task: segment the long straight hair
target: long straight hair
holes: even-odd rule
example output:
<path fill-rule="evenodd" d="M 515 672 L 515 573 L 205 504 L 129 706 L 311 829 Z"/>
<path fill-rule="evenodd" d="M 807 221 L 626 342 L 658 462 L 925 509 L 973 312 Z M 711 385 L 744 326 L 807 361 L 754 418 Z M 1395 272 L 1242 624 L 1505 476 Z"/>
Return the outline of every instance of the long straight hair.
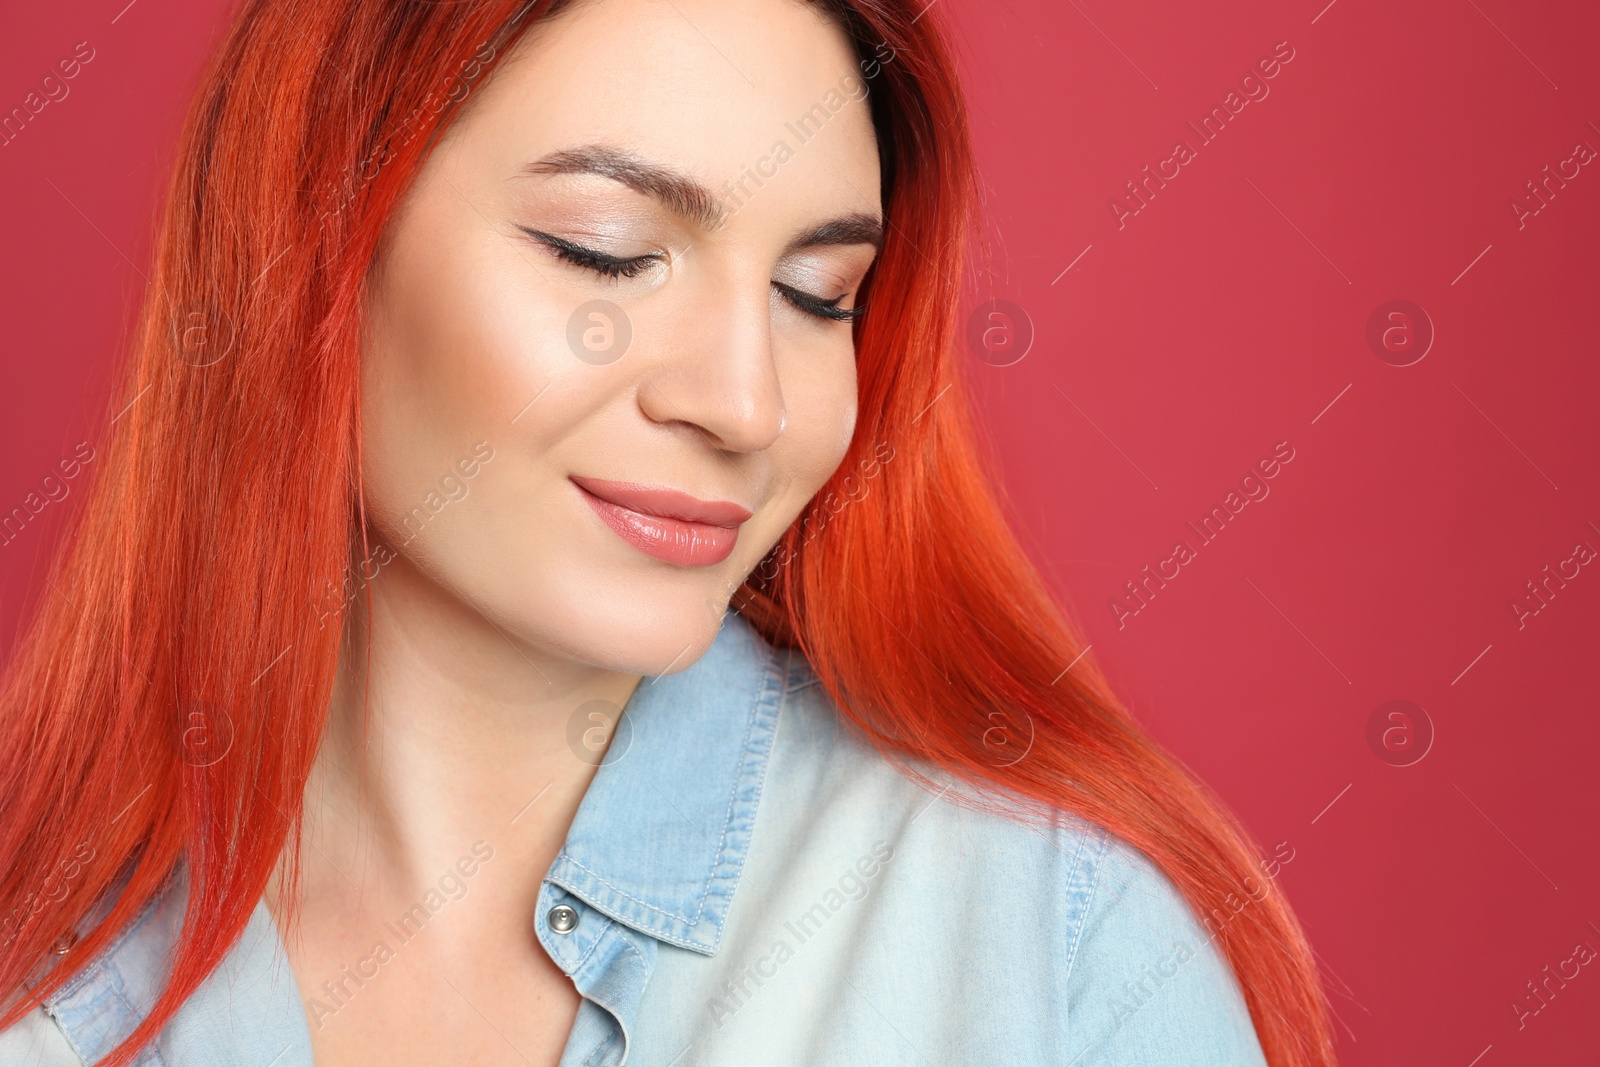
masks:
<path fill-rule="evenodd" d="M 365 528 L 358 449 L 358 340 L 367 273 L 384 227 L 439 134 L 527 27 L 566 6 L 565 0 L 246 0 L 201 82 L 186 124 L 156 244 L 154 267 L 92 485 L 48 573 L 47 586 L 0 687 L 0 994 L 15 995 L 0 1024 L 8 1027 L 79 972 L 160 893 L 181 863 L 190 893 L 167 984 L 149 1015 L 102 1063 L 126 1065 L 235 945 L 278 863 L 296 880 L 303 794 L 325 723 Z M 851 453 L 732 600 L 769 641 L 801 649 L 848 721 L 907 775 L 936 766 L 1045 818 L 1070 811 L 1107 829 L 1147 855 L 1183 893 L 1238 977 L 1269 1064 L 1300 1067 L 1334 1062 L 1327 1006 L 1310 948 L 1251 840 L 1220 803 L 1143 733 L 1115 697 L 1010 528 L 964 382 L 956 319 L 977 188 L 962 95 L 938 18 L 921 0 L 813 0 L 850 35 L 862 60 L 881 152 L 888 237 L 862 293 L 874 310 L 856 326 L 860 413 Z"/>

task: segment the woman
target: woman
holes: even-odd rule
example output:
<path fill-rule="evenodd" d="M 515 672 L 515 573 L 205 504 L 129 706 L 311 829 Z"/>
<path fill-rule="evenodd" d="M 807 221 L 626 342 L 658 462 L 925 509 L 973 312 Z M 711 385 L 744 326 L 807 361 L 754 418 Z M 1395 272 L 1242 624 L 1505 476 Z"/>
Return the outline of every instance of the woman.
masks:
<path fill-rule="evenodd" d="M 1331 1043 L 1311 953 L 1262 858 L 1218 805 L 1142 734 L 1106 687 L 1010 533 L 978 453 L 951 342 L 973 186 L 963 106 L 934 12 L 910 0 L 259 1 L 247 2 L 199 90 L 174 180 L 138 349 L 107 433 L 95 488 L 5 683 L 3 1037 L 5 1063 L 339 1064 L 1332 1063 Z"/>

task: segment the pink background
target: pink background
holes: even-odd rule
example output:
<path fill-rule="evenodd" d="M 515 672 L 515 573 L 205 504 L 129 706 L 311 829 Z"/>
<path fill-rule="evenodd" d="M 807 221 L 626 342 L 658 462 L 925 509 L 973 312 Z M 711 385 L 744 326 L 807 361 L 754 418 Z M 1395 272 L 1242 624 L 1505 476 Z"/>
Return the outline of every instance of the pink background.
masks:
<path fill-rule="evenodd" d="M 1520 624 L 1511 602 L 1585 543 L 1600 550 L 1600 374 L 1596 365 L 1600 160 L 1585 166 L 1520 227 L 1510 203 L 1583 141 L 1600 150 L 1600 7 L 1487 0 L 1403 5 L 1233 2 L 1207 12 L 1174 0 L 1134 5 L 1053 0 L 938 0 L 958 24 L 986 184 L 991 269 L 973 291 L 1017 306 L 1009 326 L 1034 338 L 1020 362 L 972 361 L 1021 528 L 1138 717 L 1228 800 L 1267 847 L 1286 841 L 1295 856 L 1279 873 L 1329 972 L 1345 1062 L 1502 1066 L 1600 1063 L 1600 963 L 1585 967 L 1520 1027 L 1511 1001 L 1583 941 L 1600 950 L 1600 805 L 1595 802 L 1600 564 L 1587 564 Z M 0 383 L 0 513 L 15 507 L 105 417 L 109 360 L 123 339 L 150 245 L 151 218 L 189 90 L 226 5 L 208 0 L 93 0 L 72 5 L 9 5 L 0 34 L 0 112 L 15 106 L 84 39 L 96 50 L 69 88 L 0 153 L 0 315 L 7 337 Z M 52 505 L 0 552 L 0 643 L 8 647 L 66 506 Z M 1423 359 L 1405 367 L 1380 358 L 1366 338 L 1373 311 L 1397 298 L 1422 307 L 1437 334 Z M 1283 40 L 1295 54 L 1209 145 L 1189 130 Z M 1295 455 L 1208 545 L 1189 530 L 1282 441 Z M 1369 744 L 1368 721 L 1390 699 L 1419 705 L 1436 735 L 1422 760 L 1403 767 L 1405 728 Z M 1107 203 L 1182 138 L 1196 155 L 1120 227 Z M 1110 604 L 1183 538 L 1196 556 L 1120 622 Z"/>

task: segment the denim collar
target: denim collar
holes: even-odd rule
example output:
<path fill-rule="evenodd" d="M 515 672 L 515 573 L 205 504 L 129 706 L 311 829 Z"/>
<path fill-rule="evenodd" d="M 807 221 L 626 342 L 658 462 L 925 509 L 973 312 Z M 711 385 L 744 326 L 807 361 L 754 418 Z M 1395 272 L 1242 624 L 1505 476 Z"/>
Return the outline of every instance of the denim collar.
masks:
<path fill-rule="evenodd" d="M 748 851 L 793 655 L 772 646 L 741 616 L 729 613 L 708 652 L 680 673 L 643 678 L 626 705 L 610 745 L 582 801 L 548 879 L 616 921 L 666 943 L 710 955 L 716 952 Z"/>

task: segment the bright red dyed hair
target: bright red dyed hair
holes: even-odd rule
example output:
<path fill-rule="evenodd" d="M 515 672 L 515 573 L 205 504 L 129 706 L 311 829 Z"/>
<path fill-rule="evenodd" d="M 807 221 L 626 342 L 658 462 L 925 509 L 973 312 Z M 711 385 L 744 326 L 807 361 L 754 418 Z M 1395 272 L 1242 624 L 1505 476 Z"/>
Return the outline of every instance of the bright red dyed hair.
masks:
<path fill-rule="evenodd" d="M 240 935 L 281 856 L 296 876 L 302 798 L 330 701 L 344 610 L 324 618 L 365 543 L 358 441 L 358 334 L 366 277 L 380 234 L 438 133 L 523 31 L 566 0 L 247 0 L 202 82 L 185 129 L 140 324 L 90 493 L 49 573 L 49 585 L 0 687 L 0 929 L 0 991 L 18 991 L 52 958 L 58 964 L 0 1018 L 7 1027 L 84 967 L 158 893 L 181 859 L 190 872 L 190 898 L 168 985 L 149 1017 L 103 1064 L 126 1065 L 215 967 Z M 733 603 L 772 642 L 801 648 L 850 723 L 913 778 L 919 761 L 1025 800 L 1028 813 L 1074 812 L 1118 834 L 1160 866 L 1202 917 L 1223 915 L 1214 939 L 1238 977 L 1272 1067 L 1306 1067 L 1334 1062 L 1327 1007 L 1309 946 L 1243 830 L 1121 707 L 1015 538 L 1002 510 L 963 382 L 955 314 L 976 189 L 964 109 L 950 52 L 921 0 L 812 0 L 847 29 L 864 59 L 883 59 L 870 98 L 882 152 L 888 237 L 864 292 L 875 310 L 857 325 L 860 414 L 851 454 L 776 549 L 782 565 L 758 568 Z M 184 732 L 195 709 L 223 709 L 234 759 L 186 759 Z M 185 328 L 198 323 L 233 351 L 203 368 L 179 357 Z M 109 914 L 61 958 L 51 949 L 125 878 Z M 895 452 L 867 490 L 848 478 L 885 441 Z M 1013 763 L 1005 732 L 1033 737 L 1026 756 Z"/>

